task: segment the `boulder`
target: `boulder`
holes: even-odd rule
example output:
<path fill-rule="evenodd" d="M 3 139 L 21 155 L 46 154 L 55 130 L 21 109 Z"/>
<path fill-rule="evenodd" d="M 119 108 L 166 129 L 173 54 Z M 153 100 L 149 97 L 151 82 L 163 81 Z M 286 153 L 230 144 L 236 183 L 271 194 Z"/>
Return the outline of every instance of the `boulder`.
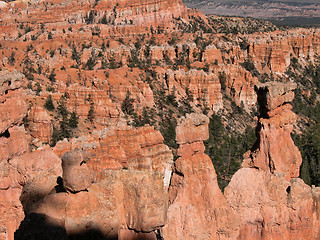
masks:
<path fill-rule="evenodd" d="M 77 192 L 87 190 L 92 184 L 95 180 L 95 174 L 92 170 L 88 168 L 87 163 L 91 160 L 87 153 L 77 148 L 66 153 L 64 155 L 62 158 L 63 180 L 63 184 L 66 190 L 73 192 Z"/>

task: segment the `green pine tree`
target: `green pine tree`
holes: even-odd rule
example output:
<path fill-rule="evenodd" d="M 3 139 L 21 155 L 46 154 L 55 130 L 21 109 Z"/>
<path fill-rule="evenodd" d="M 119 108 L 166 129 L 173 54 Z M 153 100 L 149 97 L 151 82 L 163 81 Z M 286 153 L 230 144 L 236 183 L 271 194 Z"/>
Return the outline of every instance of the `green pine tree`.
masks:
<path fill-rule="evenodd" d="M 94 103 L 92 99 L 91 94 L 89 94 L 89 96 L 87 100 L 89 101 L 90 105 L 90 107 L 87 117 L 90 122 L 93 123 L 94 119 L 94 113 L 95 115 L 94 107 Z"/>
<path fill-rule="evenodd" d="M 75 114 L 77 113 L 73 111 L 70 116 L 69 121 L 69 127 L 73 129 L 78 127 L 79 119 L 79 117 Z"/>
<path fill-rule="evenodd" d="M 44 106 L 47 110 L 52 111 L 55 109 L 52 99 L 51 95 L 49 95 L 44 105 Z"/>
<path fill-rule="evenodd" d="M 127 115 L 133 115 L 134 111 L 134 107 L 133 104 L 134 100 L 135 99 L 131 98 L 131 95 L 129 91 L 127 91 L 126 97 L 121 106 L 121 108 L 122 112 L 126 114 Z"/>

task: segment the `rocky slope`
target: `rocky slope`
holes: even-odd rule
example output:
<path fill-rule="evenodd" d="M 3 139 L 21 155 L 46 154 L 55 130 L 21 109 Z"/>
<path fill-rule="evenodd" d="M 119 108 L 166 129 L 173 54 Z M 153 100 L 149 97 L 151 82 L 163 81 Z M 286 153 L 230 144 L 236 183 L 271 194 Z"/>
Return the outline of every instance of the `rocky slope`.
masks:
<path fill-rule="evenodd" d="M 69 1 L 39 2 L 9 1 L 0 4 L 0 109 L 0 183 L 0 236 L 7 240 L 41 236 L 51 239 L 240 239 L 278 239 L 282 233 L 290 240 L 297 234 L 302 239 L 318 239 L 318 188 L 306 186 L 298 177 L 302 158 L 290 135 L 300 116 L 295 115 L 289 102 L 293 100 L 296 87 L 303 89 L 302 96 L 309 97 L 317 88 L 311 81 L 306 80 L 312 87 L 295 80 L 289 70 L 298 65 L 302 67 L 319 65 L 320 43 L 320 31 L 315 29 L 297 29 L 286 31 L 228 34 L 215 29 L 216 24 L 197 11 L 188 9 L 179 1 L 114 1 Z M 218 172 L 211 154 L 205 154 L 205 143 L 218 133 L 218 129 L 211 130 L 213 116 L 221 116 L 223 129 L 228 133 L 217 141 L 228 141 L 231 148 L 236 136 L 242 136 L 248 127 L 257 124 L 253 117 L 260 110 L 257 131 L 258 140 L 254 147 L 246 153 L 240 170 L 231 165 L 234 161 L 240 165 L 241 159 L 232 159 L 231 149 L 223 157 L 228 166 Z M 225 171 L 230 183 L 222 194 L 217 181 L 221 171 Z M 235 175 L 228 174 L 229 168 L 234 168 Z M 260 84 L 274 79 L 278 82 Z"/>

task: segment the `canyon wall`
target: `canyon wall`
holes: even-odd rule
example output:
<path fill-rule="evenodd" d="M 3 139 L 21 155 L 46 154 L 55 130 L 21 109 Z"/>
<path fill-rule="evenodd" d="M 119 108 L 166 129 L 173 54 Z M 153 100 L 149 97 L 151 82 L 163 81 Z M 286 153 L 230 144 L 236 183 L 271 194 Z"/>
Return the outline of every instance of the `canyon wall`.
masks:
<path fill-rule="evenodd" d="M 180 0 L 172 1 L 137 0 L 127 1 L 56 1 L 14 1 L 0 2 L 0 162 L 0 238 L 6 240 L 23 239 L 27 236 L 45 236 L 49 239 L 83 238 L 137 239 L 284 239 L 319 239 L 319 188 L 307 186 L 298 176 L 302 158 L 290 135 L 297 118 L 290 104 L 293 99 L 296 86 L 287 75 L 288 66 L 296 61 L 304 66 L 317 61 L 320 53 L 320 31 L 315 29 L 298 29 L 265 33 L 223 35 L 214 33 L 207 18 L 197 11 L 187 9 Z M 214 163 L 205 152 L 204 142 L 209 138 L 209 115 L 220 112 L 228 122 L 233 120 L 233 114 L 241 109 L 244 116 L 252 116 L 258 107 L 260 113 L 257 125 L 258 140 L 253 148 L 245 154 L 242 168 L 236 172 L 223 194 L 219 188 Z M 55 142 L 53 136 L 70 122 L 71 113 L 77 114 L 77 126 Z M 268 81 L 273 77 L 283 82 L 258 83 L 264 73 Z M 53 110 L 45 109 L 47 99 L 52 99 Z M 227 128 L 241 132 L 236 125 Z"/>

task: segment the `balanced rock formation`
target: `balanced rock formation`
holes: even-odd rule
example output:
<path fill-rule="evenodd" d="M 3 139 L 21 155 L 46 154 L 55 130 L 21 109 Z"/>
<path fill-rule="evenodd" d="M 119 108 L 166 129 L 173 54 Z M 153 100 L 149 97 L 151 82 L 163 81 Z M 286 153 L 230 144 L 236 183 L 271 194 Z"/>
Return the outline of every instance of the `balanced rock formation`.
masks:
<path fill-rule="evenodd" d="M 180 119 L 176 132 L 176 140 L 179 145 L 178 154 L 178 158 L 175 162 L 175 168 L 170 187 L 170 205 L 168 209 L 168 222 L 164 229 L 164 239 L 236 239 L 238 234 L 239 222 L 236 215 L 234 215 L 232 210 L 228 205 L 225 198 L 218 187 L 216 174 L 210 158 L 204 152 L 205 148 L 203 141 L 209 138 L 208 129 L 209 119 L 204 115 L 192 113 Z"/>
<path fill-rule="evenodd" d="M 25 234 L 37 235 L 40 230 L 35 228 L 35 222 L 45 219 L 48 235 L 53 237 L 57 230 L 62 229 L 69 236 L 80 236 L 94 239 L 98 236 L 105 238 L 132 239 L 158 239 L 162 234 L 161 230 L 166 223 L 168 206 L 168 188 L 171 176 L 173 158 L 167 147 L 162 143 L 163 138 L 159 132 L 148 126 L 135 129 L 130 127 L 103 133 L 92 134 L 98 138 L 97 143 L 85 141 L 74 142 L 65 154 L 63 149 L 62 164 L 63 173 L 60 173 L 63 178 L 35 178 L 31 183 L 24 186 L 21 198 L 27 216 L 17 232 L 17 237 Z M 111 158 L 121 167 L 114 169 L 97 165 L 100 160 L 110 162 Z M 44 179 L 48 179 L 48 184 L 43 184 Z M 68 145 L 68 142 L 64 141 L 59 143 Z M 89 153 L 93 154 L 89 162 Z M 50 183 L 56 183 L 49 188 Z M 94 178 L 97 172 L 98 178 Z M 108 151 L 103 155 L 103 151 Z M 30 226 L 31 230 L 26 227 Z"/>
<path fill-rule="evenodd" d="M 58 142 L 54 149 L 54 152 L 61 157 L 67 152 L 73 149 L 80 148 L 90 153 L 90 161 L 87 163 L 88 167 L 94 171 L 98 179 L 103 179 L 104 171 L 109 170 L 119 170 L 123 169 L 138 170 L 143 170 L 155 172 L 160 172 L 167 179 L 171 174 L 172 158 L 172 154 L 170 150 L 163 142 L 163 138 L 160 132 L 149 126 L 137 128 L 130 127 L 125 125 L 126 126 L 118 126 L 100 131 L 96 131 L 90 136 L 83 136 L 79 138 L 75 138 L 68 141 L 62 141 Z M 166 186 L 168 186 L 170 182 L 166 181 Z"/>
<path fill-rule="evenodd" d="M 65 189 L 73 192 L 77 192 L 87 190 L 92 184 L 95 180 L 95 175 L 93 171 L 87 167 L 87 163 L 90 159 L 87 153 L 79 149 L 75 149 L 64 154 L 62 158 L 63 178 L 63 184 Z"/>
<path fill-rule="evenodd" d="M 264 84 L 257 84 L 255 88 L 258 96 L 258 102 L 260 106 L 259 134 L 257 146 L 257 149 L 251 152 L 247 152 L 245 158 L 243 165 L 245 167 L 255 167 L 275 174 L 278 173 L 284 173 L 288 180 L 299 176 L 299 169 L 302 162 L 301 154 L 295 145 L 290 135 L 293 129 L 293 125 L 296 120 L 296 115 L 291 111 L 292 107 L 289 103 L 294 99 L 294 90 L 297 84 L 291 83 L 286 84 L 278 82 L 269 82 Z"/>
<path fill-rule="evenodd" d="M 271 82 L 263 84 L 256 84 L 256 90 L 260 107 L 260 112 L 261 116 L 258 127 L 259 136 L 256 150 L 247 152 L 243 164 L 242 169 L 238 170 L 232 178 L 230 183 L 225 189 L 224 194 L 231 207 L 240 218 L 241 224 L 238 240 L 269 239 L 320 239 L 319 231 L 320 227 L 319 220 L 319 188 L 312 188 L 299 179 L 299 168 L 302 161 L 300 153 L 292 140 L 290 135 L 295 119 L 295 115 L 291 110 L 292 106 L 287 103 L 292 101 L 294 96 L 292 92 L 296 86 L 293 84 Z"/>
<path fill-rule="evenodd" d="M 104 179 L 91 185 L 87 190 L 75 193 L 57 192 L 52 193 L 46 196 L 35 210 L 31 212 L 45 215 L 57 221 L 69 236 L 77 235 L 81 236 L 87 234 L 93 238 L 95 232 L 108 239 L 135 239 L 139 236 L 143 239 L 156 239 L 158 232 L 166 223 L 167 203 L 168 202 L 167 191 L 163 183 L 163 176 L 158 173 L 154 173 L 147 171 L 119 170 L 121 171 L 106 171 Z"/>

